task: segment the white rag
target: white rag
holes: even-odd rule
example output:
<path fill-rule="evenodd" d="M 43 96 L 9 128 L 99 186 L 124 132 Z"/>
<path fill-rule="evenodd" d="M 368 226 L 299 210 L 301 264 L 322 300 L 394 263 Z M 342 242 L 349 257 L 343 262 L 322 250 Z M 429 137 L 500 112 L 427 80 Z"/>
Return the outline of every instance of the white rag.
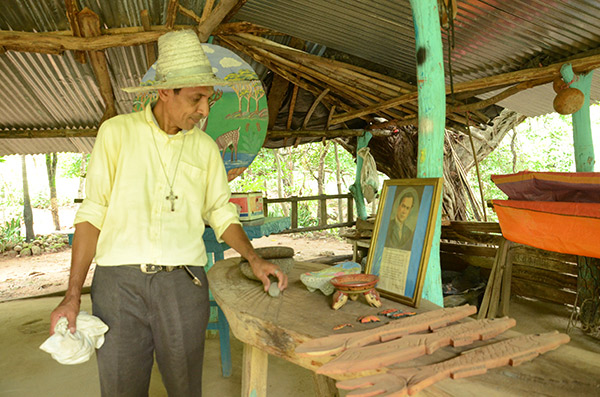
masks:
<path fill-rule="evenodd" d="M 65 317 L 61 317 L 55 326 L 55 333 L 46 340 L 40 347 L 40 349 L 50 354 L 57 361 L 62 364 L 79 364 L 88 361 L 96 349 L 101 347 L 104 342 L 104 334 L 108 331 L 109 327 L 98 318 L 82 310 L 78 315 L 76 321 L 76 332 L 72 334 L 68 328 L 68 322 Z"/>

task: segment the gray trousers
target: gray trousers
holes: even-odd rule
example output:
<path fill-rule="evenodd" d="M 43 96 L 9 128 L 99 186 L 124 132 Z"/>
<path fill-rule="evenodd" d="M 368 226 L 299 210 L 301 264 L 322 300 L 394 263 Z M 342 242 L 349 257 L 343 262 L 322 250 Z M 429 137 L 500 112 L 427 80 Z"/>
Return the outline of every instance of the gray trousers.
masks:
<path fill-rule="evenodd" d="M 109 327 L 104 344 L 97 352 L 97 357 L 102 395 L 111 397 L 122 396 L 148 396 L 150 377 L 155 355 L 165 388 L 170 396 L 201 396 L 205 332 L 210 314 L 207 278 L 203 267 L 190 267 L 202 283 L 202 287 L 196 286 L 184 269 L 153 274 L 144 274 L 137 268 L 129 266 L 104 267 L 97 265 L 92 285 L 93 314 L 103 320 Z"/>

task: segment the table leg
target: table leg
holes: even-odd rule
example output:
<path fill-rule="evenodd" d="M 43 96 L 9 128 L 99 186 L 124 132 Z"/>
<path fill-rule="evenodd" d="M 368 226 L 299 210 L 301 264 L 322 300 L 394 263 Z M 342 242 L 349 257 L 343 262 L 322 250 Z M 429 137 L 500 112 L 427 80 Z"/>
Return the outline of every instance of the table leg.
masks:
<path fill-rule="evenodd" d="M 339 393 L 336 385 L 336 381 L 329 377 L 319 374 L 313 373 L 313 376 L 315 384 L 315 397 L 339 397 Z"/>
<path fill-rule="evenodd" d="M 268 364 L 268 354 L 265 352 L 249 344 L 245 343 L 243 349 L 242 387 L 242 397 L 266 397 Z"/>

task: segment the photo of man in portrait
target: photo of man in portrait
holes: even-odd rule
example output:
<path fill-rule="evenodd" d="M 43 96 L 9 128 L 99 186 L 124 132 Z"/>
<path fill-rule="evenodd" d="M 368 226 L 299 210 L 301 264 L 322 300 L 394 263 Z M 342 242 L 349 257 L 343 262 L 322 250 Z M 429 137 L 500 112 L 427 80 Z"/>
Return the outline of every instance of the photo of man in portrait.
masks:
<path fill-rule="evenodd" d="M 397 192 L 397 196 L 394 201 L 390 222 L 386 239 L 384 246 L 386 247 L 410 251 L 412 245 L 414 229 L 414 224 L 411 228 L 406 222 L 414 208 L 418 208 L 418 198 L 417 193 L 414 189 L 410 188 Z"/>

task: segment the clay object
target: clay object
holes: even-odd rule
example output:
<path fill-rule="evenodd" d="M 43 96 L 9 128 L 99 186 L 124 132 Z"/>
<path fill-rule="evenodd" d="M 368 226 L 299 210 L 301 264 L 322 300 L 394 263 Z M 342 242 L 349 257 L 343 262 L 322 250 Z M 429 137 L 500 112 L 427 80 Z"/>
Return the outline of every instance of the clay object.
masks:
<path fill-rule="evenodd" d="M 431 354 L 440 348 L 448 345 L 457 346 L 467 345 L 476 340 L 486 340 L 496 336 L 516 325 L 516 320 L 507 317 L 497 319 L 488 319 L 466 322 L 442 328 L 434 332 L 427 334 L 410 335 L 388 342 L 357 348 L 348 349 L 333 360 L 320 367 L 316 372 L 321 374 L 330 375 L 347 373 L 378 369 L 397 363 L 411 360 L 426 354 Z"/>
<path fill-rule="evenodd" d="M 392 370 L 386 373 L 349 380 L 337 382 L 336 386 L 341 389 L 354 390 L 346 395 L 350 396 L 403 395 L 413 395 L 427 387 L 445 378 L 457 379 L 486 373 L 488 369 L 508 365 L 515 366 L 532 359 L 563 344 L 568 343 L 570 339 L 568 335 L 555 331 L 548 333 L 522 336 L 470 350 L 456 357 L 440 363 L 421 367 Z"/>
<path fill-rule="evenodd" d="M 295 263 L 295 260 L 292 258 L 275 258 L 273 259 L 267 259 L 271 262 L 279 266 L 285 274 L 289 274 Z M 260 281 L 254 274 L 250 265 L 248 261 L 243 261 L 239 263 L 242 274 L 248 278 L 253 280 Z"/>
<path fill-rule="evenodd" d="M 378 292 L 374 288 L 379 279 L 378 276 L 371 274 L 345 274 L 347 275 L 337 276 L 331 279 L 331 283 L 336 290 L 333 298 L 332 307 L 335 311 L 347 303 L 348 297 L 353 301 L 357 299 L 360 294 L 364 295 L 367 301 L 371 306 L 380 307 L 381 303 Z"/>
<path fill-rule="evenodd" d="M 467 305 L 458 307 L 442 309 L 426 312 L 410 317 L 403 318 L 379 327 L 368 330 L 356 332 L 332 335 L 307 341 L 299 345 L 294 351 L 300 356 L 311 356 L 334 355 L 350 348 L 359 347 L 376 342 L 383 342 L 399 338 L 412 333 L 436 329 L 476 313 L 477 309 L 475 306 Z"/>
<path fill-rule="evenodd" d="M 322 270 L 314 272 L 301 273 L 300 278 L 303 284 L 307 287 L 310 292 L 314 292 L 318 289 L 326 295 L 330 295 L 336 290 L 331 283 L 332 278 L 348 274 L 359 274 L 362 270 L 359 263 L 348 261 L 337 265 L 328 267 Z"/>
<path fill-rule="evenodd" d="M 558 93 L 564 89 L 568 88 L 568 86 L 564 81 L 560 75 L 553 80 L 553 88 L 556 94 L 557 93 Z"/>
<path fill-rule="evenodd" d="M 570 87 L 562 90 L 558 93 L 553 102 L 553 106 L 555 111 L 563 115 L 573 114 L 579 110 L 583 106 L 585 99 L 584 94 L 579 90 L 575 88 Z"/>
<path fill-rule="evenodd" d="M 266 259 L 292 258 L 294 255 L 294 250 L 292 247 L 280 246 L 271 246 L 265 247 L 255 248 L 255 251 L 261 258 Z"/>

